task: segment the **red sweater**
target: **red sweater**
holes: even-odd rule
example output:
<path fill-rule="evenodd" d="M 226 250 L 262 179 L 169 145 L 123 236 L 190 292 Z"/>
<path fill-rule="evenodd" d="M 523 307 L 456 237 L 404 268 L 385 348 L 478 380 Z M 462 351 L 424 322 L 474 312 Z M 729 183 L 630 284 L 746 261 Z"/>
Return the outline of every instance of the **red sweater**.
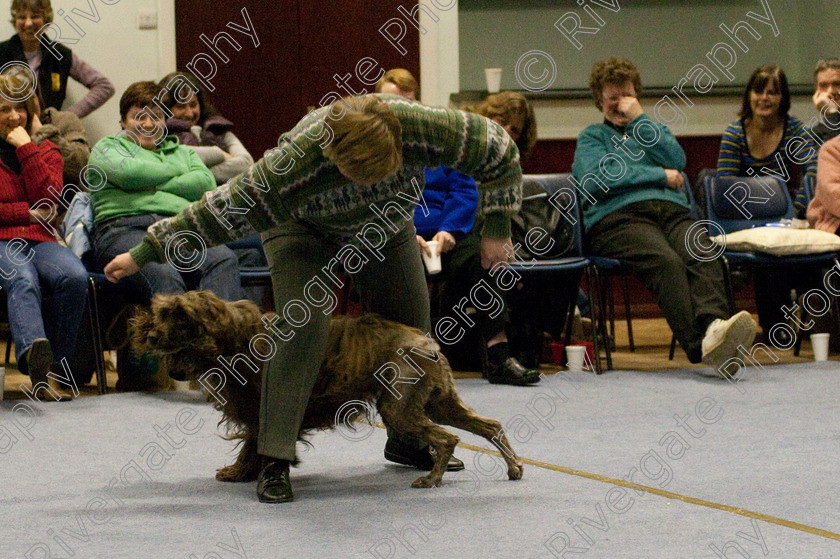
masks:
<path fill-rule="evenodd" d="M 55 204 L 62 189 L 62 180 L 63 160 L 57 147 L 47 139 L 39 146 L 32 142 L 16 148 L 16 154 L 21 164 L 21 175 L 16 174 L 4 164 L 0 163 L 0 240 L 7 240 L 21 238 L 37 241 L 55 241 L 54 235 L 40 223 L 30 223 L 30 207 L 46 207 L 38 202 L 46 199 Z M 49 185 L 53 187 L 54 193 L 48 190 Z"/>

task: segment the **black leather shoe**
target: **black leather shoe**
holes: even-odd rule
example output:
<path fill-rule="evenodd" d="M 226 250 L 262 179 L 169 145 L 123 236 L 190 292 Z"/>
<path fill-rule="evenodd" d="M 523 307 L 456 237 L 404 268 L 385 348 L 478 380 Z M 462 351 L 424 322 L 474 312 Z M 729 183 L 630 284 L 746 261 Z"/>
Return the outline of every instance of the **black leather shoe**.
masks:
<path fill-rule="evenodd" d="M 539 373 L 533 369 L 526 369 L 515 357 L 510 357 L 501 364 L 490 364 L 487 376 L 489 382 L 493 384 L 506 384 L 520 386 L 537 383 L 540 379 Z"/>
<path fill-rule="evenodd" d="M 261 471 L 258 477 L 257 490 L 257 494 L 260 502 L 269 503 L 278 503 L 293 501 L 293 494 L 289 478 L 289 462 L 284 460 L 271 460 Z"/>
<path fill-rule="evenodd" d="M 387 460 L 400 464 L 410 466 L 425 471 L 431 471 L 434 465 L 434 450 L 429 446 L 419 449 L 401 442 L 395 438 L 389 438 L 386 443 L 384 455 Z M 451 472 L 465 470 L 465 464 L 453 455 L 448 461 L 446 471 Z"/>

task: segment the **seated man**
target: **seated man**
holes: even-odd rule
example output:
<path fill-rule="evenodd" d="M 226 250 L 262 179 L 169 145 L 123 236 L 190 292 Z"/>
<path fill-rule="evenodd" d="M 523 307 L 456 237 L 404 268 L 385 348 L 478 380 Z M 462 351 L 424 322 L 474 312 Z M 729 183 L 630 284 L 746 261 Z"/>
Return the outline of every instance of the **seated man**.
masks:
<path fill-rule="evenodd" d="M 819 60 L 814 71 L 815 89 L 813 100 L 814 104 L 820 115 L 820 122 L 811 128 L 815 141 L 819 140 L 819 144 L 823 144 L 840 133 L 840 59 L 836 58 Z"/>
<path fill-rule="evenodd" d="M 820 150 L 818 157 L 817 182 L 814 197 L 807 208 L 807 217 L 811 226 L 815 229 L 840 235 L 840 137 L 835 137 L 826 142 Z"/>
<path fill-rule="evenodd" d="M 91 186 L 95 223 L 92 241 L 97 262 L 103 266 L 115 257 L 136 245 L 143 239 L 149 226 L 159 220 L 176 214 L 217 186 L 214 177 L 194 151 L 179 145 L 177 137 L 165 135 L 165 115 L 152 101 L 159 91 L 155 83 L 150 81 L 131 84 L 120 98 L 121 132 L 116 135 L 103 138 L 94 147 L 90 156 L 87 181 Z M 156 293 L 182 293 L 195 288 L 210 290 L 223 299 L 237 300 L 242 298 L 236 255 L 228 248 L 220 246 L 205 249 L 200 264 L 151 263 L 139 273 L 126 280 L 144 301 Z M 173 245 L 172 256 L 192 252 Z"/>
<path fill-rule="evenodd" d="M 684 151 L 668 128 L 651 120 L 644 112 L 637 97 L 642 87 L 638 69 L 628 60 L 614 57 L 595 64 L 590 75 L 590 85 L 596 106 L 603 115 L 603 122 L 589 126 L 579 135 L 572 169 L 579 186 L 587 239 L 593 254 L 617 259 L 626 264 L 655 297 L 677 339 L 692 363 L 706 362 L 725 377 L 733 372 L 721 369 L 741 346 L 748 351 L 754 340 L 756 324 L 746 310 L 729 317 L 722 267 L 707 254 L 711 243 L 703 232 L 692 235 L 695 222 L 690 215 L 681 172 L 686 162 Z"/>

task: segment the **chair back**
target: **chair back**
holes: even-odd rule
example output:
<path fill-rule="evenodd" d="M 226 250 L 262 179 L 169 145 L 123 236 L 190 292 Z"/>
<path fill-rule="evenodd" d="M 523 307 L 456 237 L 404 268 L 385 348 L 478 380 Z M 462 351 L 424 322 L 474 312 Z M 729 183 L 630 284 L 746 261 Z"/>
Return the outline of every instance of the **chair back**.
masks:
<path fill-rule="evenodd" d="M 814 198 L 816 183 L 815 177 L 808 175 L 804 175 L 801 183 L 801 187 L 805 194 L 806 207 Z"/>
<path fill-rule="evenodd" d="M 706 177 L 705 188 L 708 219 L 719 224 L 725 233 L 729 233 L 740 230 L 795 217 L 793 204 L 785 184 L 774 177 L 765 176 L 761 177 Z"/>
<path fill-rule="evenodd" d="M 582 239 L 582 216 L 578 199 L 578 193 L 574 186 L 572 173 L 558 173 L 556 174 L 537 174 L 523 175 L 523 185 L 529 182 L 537 182 L 545 191 L 545 202 L 560 211 L 562 218 L 572 226 L 574 232 L 571 256 L 582 256 L 583 252 Z"/>

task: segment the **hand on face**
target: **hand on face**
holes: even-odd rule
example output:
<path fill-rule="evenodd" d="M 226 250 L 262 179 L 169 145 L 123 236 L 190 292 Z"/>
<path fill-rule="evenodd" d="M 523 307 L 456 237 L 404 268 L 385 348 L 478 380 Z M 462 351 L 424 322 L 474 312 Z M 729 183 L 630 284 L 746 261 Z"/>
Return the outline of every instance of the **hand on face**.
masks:
<path fill-rule="evenodd" d="M 603 87 L 601 100 L 602 112 L 607 120 L 616 126 L 625 127 L 629 122 L 643 113 L 643 109 L 637 99 L 635 89 L 632 83 L 628 81 L 621 85 L 608 84 Z"/>
<path fill-rule="evenodd" d="M 8 133 L 6 137 L 6 141 L 13 146 L 17 148 L 26 144 L 31 141 L 31 137 L 23 127 L 24 126 L 17 126 Z"/>

